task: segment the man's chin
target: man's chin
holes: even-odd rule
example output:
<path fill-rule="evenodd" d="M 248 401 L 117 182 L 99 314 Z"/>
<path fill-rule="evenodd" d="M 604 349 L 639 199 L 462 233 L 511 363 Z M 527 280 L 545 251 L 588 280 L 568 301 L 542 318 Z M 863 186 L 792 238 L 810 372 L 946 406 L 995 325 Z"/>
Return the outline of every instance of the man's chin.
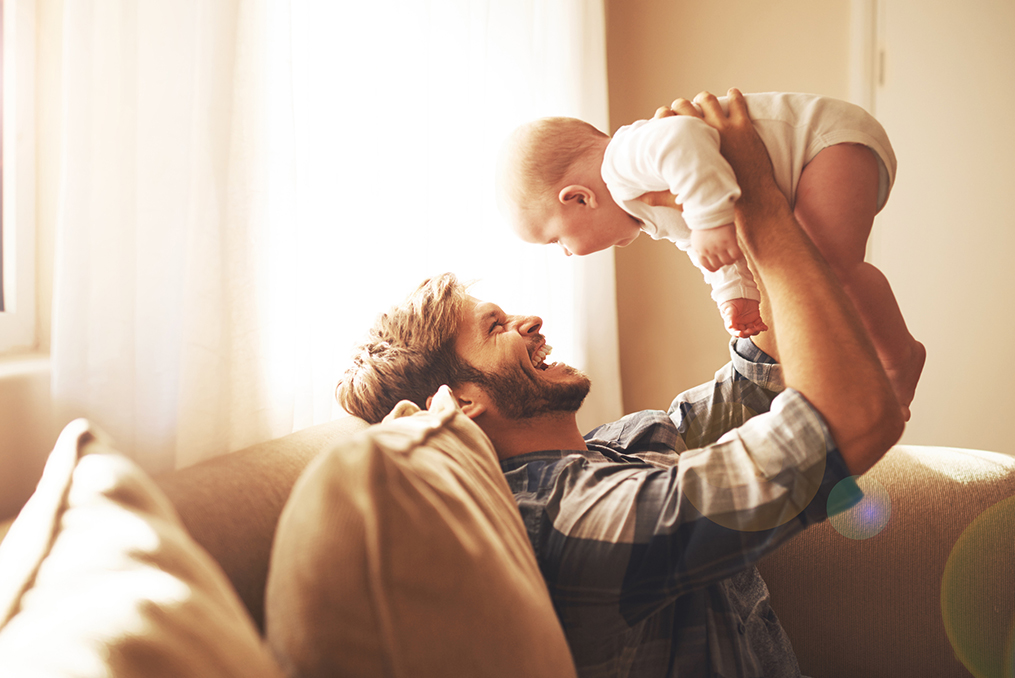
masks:
<path fill-rule="evenodd" d="M 573 413 L 578 411 L 589 393 L 591 386 L 590 380 L 582 371 L 565 364 L 554 367 L 559 373 L 551 376 L 558 377 L 544 395 L 546 402 L 544 412 Z"/>
<path fill-rule="evenodd" d="M 498 409 L 510 419 L 523 420 L 553 414 L 575 413 L 580 408 L 590 389 L 590 380 L 582 371 L 565 364 L 558 364 L 547 370 L 538 370 L 537 378 L 519 378 L 519 374 L 487 375 L 486 383 L 481 384 L 493 398 Z"/>

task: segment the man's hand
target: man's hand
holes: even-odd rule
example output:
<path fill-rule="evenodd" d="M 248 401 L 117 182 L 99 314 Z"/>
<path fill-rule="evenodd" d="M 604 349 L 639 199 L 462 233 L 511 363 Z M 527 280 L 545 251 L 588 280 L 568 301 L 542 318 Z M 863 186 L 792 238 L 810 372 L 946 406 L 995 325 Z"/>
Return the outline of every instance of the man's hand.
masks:
<path fill-rule="evenodd" d="M 657 109 L 653 116 L 654 119 L 674 116 L 679 115 L 691 115 L 700 119 L 703 118 L 702 111 L 691 102 L 683 98 L 678 98 L 673 101 L 669 107 L 664 106 Z"/>
<path fill-rule="evenodd" d="M 773 198 L 778 201 L 782 195 L 775 184 L 774 173 L 768 152 L 751 121 L 743 95 L 738 89 L 730 89 L 728 93 L 728 113 L 724 110 L 716 97 L 708 92 L 700 92 L 692 101 L 682 98 L 675 99 L 670 106 L 657 109 L 653 118 L 661 118 L 676 115 L 688 115 L 701 118 L 720 133 L 720 151 L 734 171 L 743 196 L 737 202 L 738 212 L 748 208 L 779 209 L 780 205 L 764 204 L 753 204 L 759 201 L 771 203 Z"/>
<path fill-rule="evenodd" d="M 770 157 L 751 121 L 743 95 L 737 89 L 730 89 L 728 99 L 728 114 L 724 112 L 717 98 L 709 92 L 702 92 L 695 97 L 694 104 L 678 99 L 674 104 L 679 114 L 690 114 L 696 104 L 702 109 L 702 118 L 720 133 L 720 151 L 733 169 L 743 193 L 742 199 L 750 201 L 770 194 L 775 181 Z"/>
<path fill-rule="evenodd" d="M 737 241 L 735 226 L 731 223 L 720 227 L 709 229 L 700 229 L 691 231 L 691 245 L 697 254 L 701 263 L 708 271 L 713 272 L 725 265 L 729 265 L 734 263 L 743 256 Z"/>

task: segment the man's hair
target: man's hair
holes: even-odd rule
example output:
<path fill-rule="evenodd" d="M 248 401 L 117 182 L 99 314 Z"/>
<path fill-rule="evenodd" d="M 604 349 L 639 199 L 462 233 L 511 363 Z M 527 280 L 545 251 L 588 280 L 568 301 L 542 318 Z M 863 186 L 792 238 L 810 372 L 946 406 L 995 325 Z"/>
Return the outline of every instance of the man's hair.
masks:
<path fill-rule="evenodd" d="M 578 119 L 566 117 L 546 117 L 530 122 L 516 129 L 509 140 L 504 180 L 508 186 L 506 198 L 520 208 L 556 199 L 552 193 L 575 164 L 592 149 L 597 141 L 608 136 L 590 124 Z"/>
<path fill-rule="evenodd" d="M 372 423 L 378 423 L 400 400 L 409 400 L 426 409 L 426 402 L 444 383 L 452 387 L 476 379 L 477 371 L 457 355 L 455 348 L 457 333 L 467 297 L 467 288 L 451 272 L 425 280 L 404 302 L 378 317 L 370 331 L 367 341 L 356 349 L 352 364 L 337 386 L 336 396 L 343 409 Z"/>

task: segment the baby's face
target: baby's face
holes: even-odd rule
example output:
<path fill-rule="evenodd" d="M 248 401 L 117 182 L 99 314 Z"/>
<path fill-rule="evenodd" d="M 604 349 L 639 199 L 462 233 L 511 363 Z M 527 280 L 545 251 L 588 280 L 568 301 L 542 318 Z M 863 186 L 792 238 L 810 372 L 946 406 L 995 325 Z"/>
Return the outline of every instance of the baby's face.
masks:
<path fill-rule="evenodd" d="M 525 241 L 538 244 L 555 244 L 561 247 L 567 256 L 582 256 L 613 247 L 624 247 L 631 243 L 641 232 L 641 223 L 618 207 L 613 205 L 614 209 L 578 210 L 554 210 L 541 219 L 532 219 L 517 225 L 517 233 Z"/>

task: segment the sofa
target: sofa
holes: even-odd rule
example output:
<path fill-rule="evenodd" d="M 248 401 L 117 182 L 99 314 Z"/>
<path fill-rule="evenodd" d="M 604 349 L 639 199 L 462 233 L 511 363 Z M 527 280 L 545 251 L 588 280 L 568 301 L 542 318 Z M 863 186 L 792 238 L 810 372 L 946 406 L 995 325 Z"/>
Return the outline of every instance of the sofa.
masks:
<path fill-rule="evenodd" d="M 570 676 L 575 671 L 530 546 L 488 440 L 443 392 L 426 412 L 404 402 L 379 426 L 348 416 L 153 479 L 116 451 L 115 444 L 86 420 L 70 422 L 55 445 L 37 489 L 17 518 L 0 529 L 0 676 Z M 777 612 L 795 646 L 803 673 L 813 677 L 1012 676 L 1015 635 L 1015 459 L 1005 454 L 952 448 L 898 445 L 858 481 L 872 501 L 803 532 L 759 564 Z"/>

